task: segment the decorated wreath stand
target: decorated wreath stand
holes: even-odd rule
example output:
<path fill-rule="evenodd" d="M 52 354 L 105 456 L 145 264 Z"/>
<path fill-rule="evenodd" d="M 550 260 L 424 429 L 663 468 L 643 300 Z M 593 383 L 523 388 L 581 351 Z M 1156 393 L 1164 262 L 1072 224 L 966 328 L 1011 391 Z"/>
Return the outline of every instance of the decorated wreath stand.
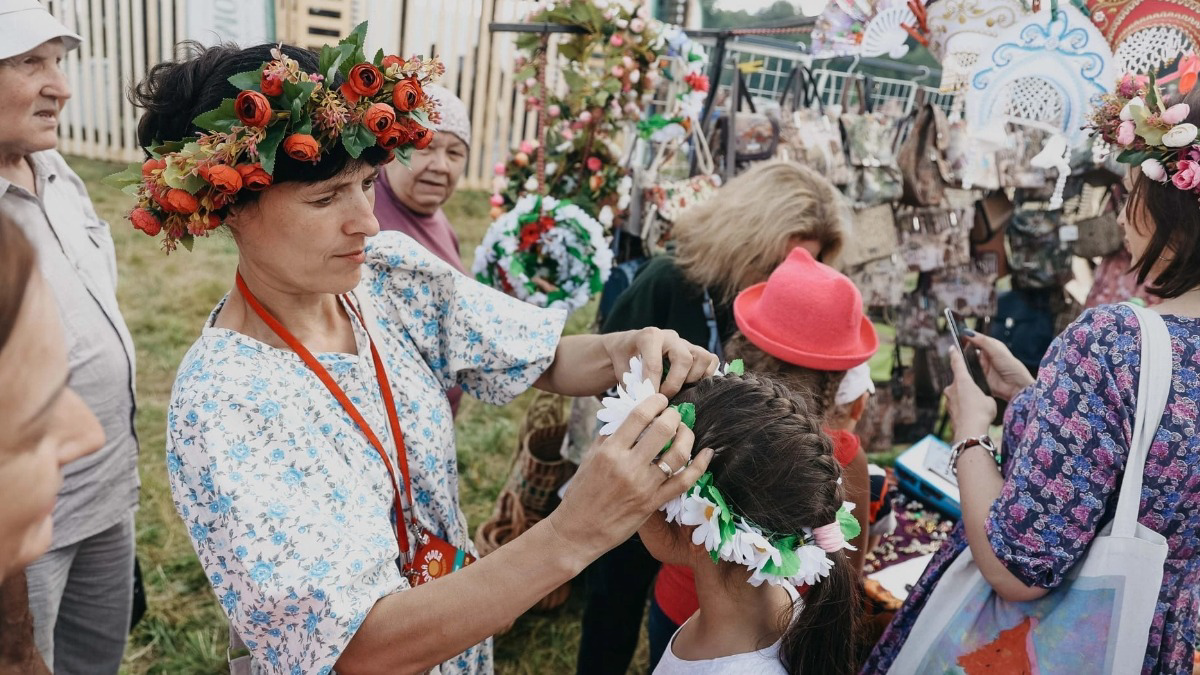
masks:
<path fill-rule="evenodd" d="M 578 206 L 546 195 L 545 166 L 545 105 L 538 109 L 537 194 L 523 196 L 514 208 L 494 221 L 477 253 L 474 271 L 478 279 L 534 304 L 575 310 L 587 303 L 592 294 L 600 290 L 611 266 L 611 254 L 605 242 L 602 226 Z M 567 430 L 565 397 L 539 392 L 525 415 L 518 434 L 518 444 L 509 478 L 490 517 L 476 531 L 475 542 L 480 555 L 487 555 L 513 539 L 550 514 L 558 503 L 558 490 L 573 475 L 576 465 L 563 459 L 561 449 Z M 561 606 L 568 599 L 570 587 L 566 582 L 532 607 L 536 610 L 549 610 Z M 545 62 L 549 36 L 543 36 L 538 58 L 538 79 L 543 93 L 545 89 Z"/>

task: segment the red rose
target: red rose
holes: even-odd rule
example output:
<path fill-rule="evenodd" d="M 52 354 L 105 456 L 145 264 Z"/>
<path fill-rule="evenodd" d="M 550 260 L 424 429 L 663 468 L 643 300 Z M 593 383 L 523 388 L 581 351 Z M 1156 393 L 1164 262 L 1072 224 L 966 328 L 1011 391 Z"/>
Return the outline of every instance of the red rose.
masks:
<path fill-rule="evenodd" d="M 235 168 L 222 164 L 199 168 L 199 173 L 202 178 L 220 192 L 229 195 L 235 194 L 243 187 L 243 180 L 241 175 Z"/>
<path fill-rule="evenodd" d="M 307 134 L 294 133 L 287 137 L 283 142 L 283 148 L 286 154 L 294 159 L 301 161 L 309 161 L 316 163 L 320 153 L 320 147 L 315 138 Z"/>
<path fill-rule="evenodd" d="M 163 197 L 164 206 L 174 212 L 184 214 L 191 214 L 195 212 L 199 205 L 195 196 L 185 190 L 179 189 L 169 189 Z"/>
<path fill-rule="evenodd" d="M 394 109 L 391 105 L 384 103 L 374 103 L 369 107 L 364 116 L 364 124 L 377 136 L 386 132 L 393 124 L 396 118 Z"/>
<path fill-rule="evenodd" d="M 281 96 L 283 93 L 283 80 L 277 75 L 270 75 L 264 72 L 261 77 L 260 88 L 263 94 L 270 96 Z"/>
<path fill-rule="evenodd" d="M 603 165 L 601 160 L 597 157 L 593 156 L 588 158 L 586 163 L 588 171 L 596 172 L 601 170 Z"/>
<path fill-rule="evenodd" d="M 261 93 L 250 90 L 244 90 L 238 94 L 235 100 L 235 109 L 238 117 L 246 126 L 260 128 L 265 126 L 270 122 L 272 115 L 271 105 L 267 98 Z"/>
<path fill-rule="evenodd" d="M 404 125 L 394 122 L 388 129 L 381 133 L 376 135 L 376 139 L 379 146 L 386 150 L 390 151 L 401 145 L 409 141 L 410 136 Z"/>
<path fill-rule="evenodd" d="M 245 186 L 252 191 L 260 191 L 265 189 L 272 184 L 272 176 L 265 171 L 259 163 L 253 164 L 245 164 L 235 167 L 237 171 L 240 175 Z"/>
<path fill-rule="evenodd" d="M 157 236 L 160 232 L 162 227 L 161 222 L 151 211 L 143 208 L 135 208 L 131 214 L 130 218 L 134 227 L 150 236 Z"/>
<path fill-rule="evenodd" d="M 361 97 L 370 97 L 378 93 L 383 84 L 383 75 L 375 66 L 369 63 L 360 63 L 352 68 L 347 76 L 347 80 L 342 86 L 340 90 L 344 97 L 352 104 L 357 103 Z"/>
<path fill-rule="evenodd" d="M 166 165 L 165 160 L 152 158 L 146 160 L 143 164 L 141 170 L 142 175 L 147 177 L 150 176 L 153 170 L 158 170 L 165 169 Z"/>
<path fill-rule="evenodd" d="M 432 130 L 418 125 L 413 134 L 413 145 L 415 149 L 420 150 L 424 149 L 430 145 L 436 133 Z"/>
<path fill-rule="evenodd" d="M 386 70 L 393 66 L 403 66 L 404 60 L 400 57 L 396 55 L 386 55 L 382 61 L 382 67 Z"/>
<path fill-rule="evenodd" d="M 425 95 L 416 77 L 411 76 L 397 82 L 393 91 L 393 103 L 396 109 L 402 112 L 410 112 L 420 107 L 425 102 Z"/>

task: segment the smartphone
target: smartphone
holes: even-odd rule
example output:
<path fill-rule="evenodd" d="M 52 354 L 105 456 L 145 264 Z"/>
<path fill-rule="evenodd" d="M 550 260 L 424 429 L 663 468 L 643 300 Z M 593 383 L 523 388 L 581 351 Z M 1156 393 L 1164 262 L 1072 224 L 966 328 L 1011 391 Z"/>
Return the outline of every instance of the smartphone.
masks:
<path fill-rule="evenodd" d="M 946 309 L 944 313 L 948 330 L 952 338 L 953 345 L 959 352 L 967 366 L 973 380 L 985 394 L 991 395 L 979 357 L 978 350 L 972 346 L 964 346 L 962 334 L 967 328 L 965 321 L 959 313 L 951 309 Z"/>

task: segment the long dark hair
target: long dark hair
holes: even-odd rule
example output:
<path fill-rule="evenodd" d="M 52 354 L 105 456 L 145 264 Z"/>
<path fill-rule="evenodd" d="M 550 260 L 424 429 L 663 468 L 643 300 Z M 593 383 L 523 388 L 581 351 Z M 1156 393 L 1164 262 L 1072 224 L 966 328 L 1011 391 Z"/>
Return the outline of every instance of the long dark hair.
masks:
<path fill-rule="evenodd" d="M 1128 214 L 1139 212 L 1143 207 L 1153 222 L 1155 230 L 1144 253 L 1130 270 L 1137 275 L 1138 284 L 1145 283 L 1153 267 L 1165 253 L 1170 253 L 1171 261 L 1147 287 L 1147 291 L 1163 298 L 1174 298 L 1200 286 L 1200 209 L 1195 192 L 1180 190 L 1169 182 L 1159 184 L 1142 173 L 1132 187 L 1127 206 L 1126 220 L 1132 224 Z M 1182 102 L 1190 104 L 1190 111 L 1185 121 L 1200 126 L 1200 86 L 1184 97 L 1171 101 L 1167 105 Z"/>
<path fill-rule="evenodd" d="M 30 243 L 15 223 L 0 213 L 0 353 L 5 348 L 14 330 L 36 263 L 35 253 Z"/>
<path fill-rule="evenodd" d="M 749 375 L 707 378 L 681 392 L 673 402 L 691 402 L 696 405 L 695 448 L 709 447 L 717 451 L 709 467 L 713 482 L 734 512 L 765 530 L 776 533 L 797 533 L 834 522 L 845 497 L 840 480 L 842 470 L 833 455 L 833 442 L 821 431 L 822 419 L 811 410 L 804 397 L 763 376 Z M 856 671 L 856 641 L 859 607 L 856 573 L 844 552 L 829 554 L 835 564 L 827 577 L 807 589 L 803 597 L 803 610 L 793 619 L 790 614 L 782 640 L 781 659 L 789 673 L 848 675 Z"/>
<path fill-rule="evenodd" d="M 193 40 L 180 43 L 181 60 L 160 63 L 151 68 L 145 79 L 131 88 L 129 95 L 132 102 L 145 110 L 138 123 L 138 143 L 147 148 L 160 142 L 177 140 L 204 132 L 192 122 L 196 116 L 219 107 L 223 99 L 236 97 L 240 90 L 227 81 L 231 75 L 257 69 L 273 58 L 270 51 L 278 45 L 264 44 L 243 49 L 229 43 L 206 48 Z M 295 181 L 314 183 L 330 179 L 364 162 L 376 166 L 385 161 L 386 151 L 376 145 L 366 149 L 358 160 L 353 160 L 339 143 L 315 164 L 296 160 L 282 152 L 277 153 L 272 184 Z M 304 72 L 317 73 L 319 66 L 317 57 L 312 51 L 285 44 L 281 49 L 285 55 L 297 61 Z M 259 193 L 243 190 L 238 195 L 239 204 L 253 201 Z M 336 88 L 341 83 L 337 80 L 326 85 Z"/>

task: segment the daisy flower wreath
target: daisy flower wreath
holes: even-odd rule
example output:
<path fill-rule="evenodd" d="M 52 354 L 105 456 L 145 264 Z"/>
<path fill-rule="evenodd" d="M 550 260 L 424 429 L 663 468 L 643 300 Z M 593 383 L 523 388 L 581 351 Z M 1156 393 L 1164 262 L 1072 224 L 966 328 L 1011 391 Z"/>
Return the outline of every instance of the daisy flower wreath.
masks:
<path fill-rule="evenodd" d="M 743 565 L 751 572 L 748 582 L 757 587 L 762 584 L 804 586 L 815 584 L 828 575 L 834 564 L 828 554 L 844 549 L 855 550 L 848 542 L 860 534 L 861 527 L 853 513 L 854 503 L 844 502 L 838 511 L 834 522 L 817 528 L 805 528 L 802 533 L 786 534 L 768 532 L 733 511 L 713 481 L 713 474 L 707 471 L 687 492 L 662 506 L 667 522 L 693 527 L 692 542 L 705 547 L 714 562 L 725 561 Z M 599 435 L 611 435 L 639 403 L 655 393 L 653 384 L 643 376 L 643 364 L 639 357 L 630 360 L 630 369 L 616 388 L 616 395 L 604 399 L 597 418 L 605 424 Z M 674 406 L 689 429 L 694 427 L 696 416 L 695 404 L 685 403 Z M 721 367 L 715 376 L 740 376 L 745 373 L 741 359 Z"/>
<path fill-rule="evenodd" d="M 543 307 L 562 308 L 572 311 L 585 305 L 592 295 L 600 291 L 610 274 L 613 258 L 601 224 L 577 205 L 565 200 L 528 195 L 519 200 L 514 208 L 493 222 L 476 252 L 472 273 L 481 282 L 514 295 L 521 300 Z"/>

